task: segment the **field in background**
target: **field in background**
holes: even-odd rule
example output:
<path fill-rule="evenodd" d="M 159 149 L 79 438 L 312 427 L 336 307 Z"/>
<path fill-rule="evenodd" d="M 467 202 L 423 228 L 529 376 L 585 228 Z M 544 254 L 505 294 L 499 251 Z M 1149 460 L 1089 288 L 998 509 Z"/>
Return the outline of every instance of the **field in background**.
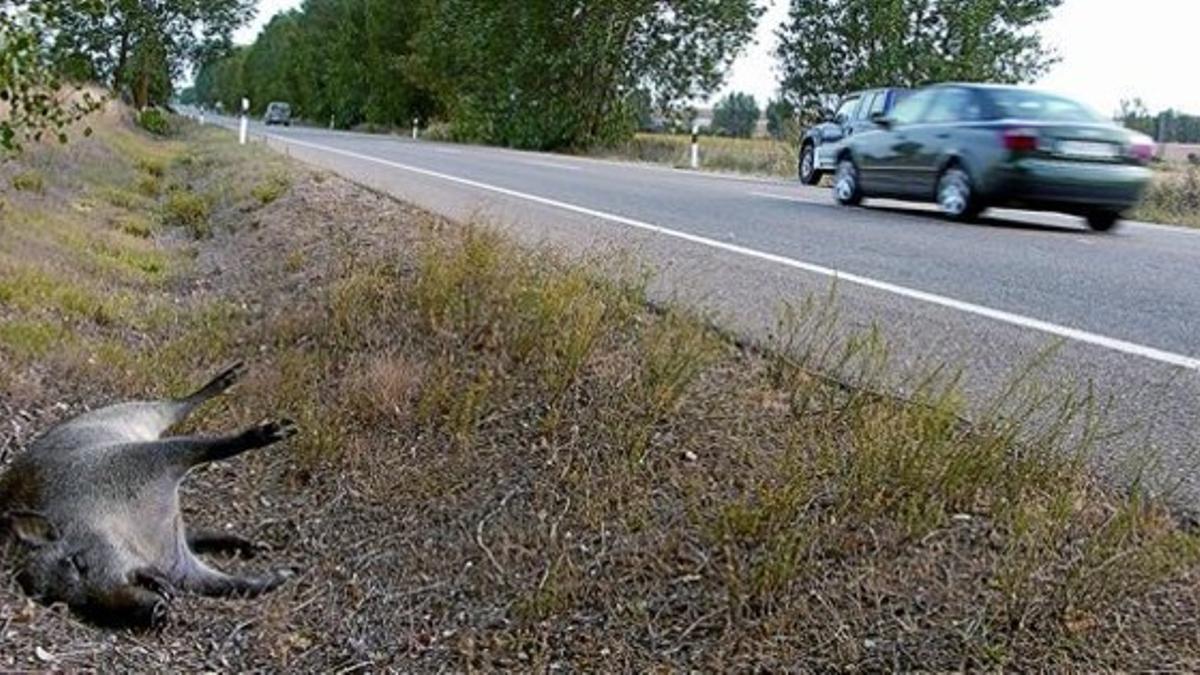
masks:
<path fill-rule="evenodd" d="M 797 149 L 794 145 L 771 139 L 748 139 L 711 136 L 702 136 L 700 140 L 701 167 L 706 170 L 721 171 L 784 177 L 795 177 L 798 165 Z M 614 148 L 597 149 L 595 155 L 626 160 L 663 164 L 678 168 L 690 168 L 691 139 L 689 135 L 638 133 L 629 141 Z"/>
<path fill-rule="evenodd" d="M 454 224 L 290 162 L 260 146 L 238 147 L 227 132 L 186 126 L 171 140 L 157 140 L 112 117 L 89 140 L 0 167 L 0 411 L 15 424 L 2 429 L 6 461 L 38 431 L 65 414 L 115 399 L 184 392 L 231 359 L 250 360 L 252 377 L 197 421 L 206 430 L 239 428 L 267 416 L 292 416 L 303 432 L 287 445 L 197 473 L 184 499 L 193 523 L 232 525 L 272 547 L 252 567 L 288 563 L 304 571 L 294 582 L 256 602 L 178 599 L 174 619 L 160 634 L 101 636 L 60 612 L 28 604 L 7 575 L 0 584 L 0 669 L 124 669 L 164 663 L 177 670 L 335 670 L 347 667 L 417 671 L 787 670 L 996 669 L 1200 668 L 1198 534 L 1136 483 L 1121 491 L 1096 479 L 1089 462 L 1103 431 L 1103 405 L 1080 390 L 1039 383 L 1036 362 L 983 410 L 969 411 L 950 370 L 906 373 L 910 400 L 883 393 L 900 375 L 878 330 L 846 336 L 832 298 L 813 298 L 781 313 L 776 342 L 756 348 L 739 345 L 682 307 L 648 307 L 638 276 L 601 272 L 611 266 L 518 247 L 485 227 Z"/>
<path fill-rule="evenodd" d="M 1169 162 L 1182 163 L 1188 162 L 1192 156 L 1200 158 L 1200 144 L 1188 144 L 1170 143 L 1161 146 L 1160 156 L 1165 160 Z"/>

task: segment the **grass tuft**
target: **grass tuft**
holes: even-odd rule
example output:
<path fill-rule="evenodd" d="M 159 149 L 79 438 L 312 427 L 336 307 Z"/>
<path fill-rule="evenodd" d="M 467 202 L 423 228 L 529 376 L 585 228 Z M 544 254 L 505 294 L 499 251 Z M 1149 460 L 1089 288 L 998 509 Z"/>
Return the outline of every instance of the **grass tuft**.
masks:
<path fill-rule="evenodd" d="M 32 169 L 19 172 L 11 177 L 11 184 L 14 190 L 42 194 L 45 190 L 45 180 L 44 176 L 39 170 Z"/>
<path fill-rule="evenodd" d="M 291 180 L 286 174 L 275 172 L 264 179 L 252 188 L 252 195 L 261 205 L 269 205 L 278 199 L 287 192 L 291 185 Z"/>
<path fill-rule="evenodd" d="M 212 236 L 212 229 L 210 221 L 211 209 L 208 201 L 204 197 L 186 189 L 179 189 L 169 193 L 163 207 L 164 221 L 167 225 L 185 228 L 194 239 L 204 239 Z"/>

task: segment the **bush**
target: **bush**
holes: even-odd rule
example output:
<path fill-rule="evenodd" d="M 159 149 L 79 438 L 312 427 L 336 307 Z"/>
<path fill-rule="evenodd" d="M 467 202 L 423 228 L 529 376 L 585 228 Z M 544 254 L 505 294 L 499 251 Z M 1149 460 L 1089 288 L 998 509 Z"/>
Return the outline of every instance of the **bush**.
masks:
<path fill-rule="evenodd" d="M 171 134 L 172 130 L 170 121 L 166 113 L 156 108 L 146 108 L 140 112 L 137 118 L 137 122 L 142 128 L 151 133 L 160 136 L 166 136 Z"/>

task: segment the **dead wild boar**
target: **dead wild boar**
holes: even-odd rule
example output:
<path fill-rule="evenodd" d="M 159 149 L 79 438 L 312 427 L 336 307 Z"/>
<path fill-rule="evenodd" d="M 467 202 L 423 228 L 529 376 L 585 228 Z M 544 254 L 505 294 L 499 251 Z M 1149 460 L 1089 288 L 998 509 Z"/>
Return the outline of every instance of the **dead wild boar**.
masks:
<path fill-rule="evenodd" d="M 290 421 L 269 422 L 231 435 L 212 437 L 163 437 L 164 433 L 205 402 L 227 390 L 245 370 L 240 363 L 223 372 L 204 387 L 184 399 L 121 403 L 88 412 L 50 429 L 12 462 L 0 479 L 0 533 L 17 542 L 18 581 L 28 594 L 44 603 L 63 602 L 85 618 L 104 625 L 144 627 L 158 625 L 165 619 L 171 594 L 177 590 L 216 596 L 252 596 L 272 590 L 292 575 L 291 570 L 279 570 L 258 576 L 235 576 L 218 571 L 196 555 L 205 553 L 252 554 L 256 547 L 248 540 L 228 534 L 186 530 L 179 506 L 178 486 L 193 468 L 285 440 L 297 431 Z"/>

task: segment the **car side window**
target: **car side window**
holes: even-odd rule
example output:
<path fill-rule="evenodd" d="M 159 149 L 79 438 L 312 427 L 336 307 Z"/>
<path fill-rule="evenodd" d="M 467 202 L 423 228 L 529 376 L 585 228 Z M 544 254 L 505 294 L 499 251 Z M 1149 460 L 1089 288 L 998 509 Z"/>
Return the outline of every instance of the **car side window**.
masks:
<path fill-rule="evenodd" d="M 926 115 L 924 121 L 931 124 L 976 121 L 981 119 L 983 115 L 982 107 L 976 97 L 968 90 L 956 88 L 949 88 L 941 91 Z"/>
<path fill-rule="evenodd" d="M 926 90 L 915 93 L 896 106 L 891 115 L 893 122 L 898 125 L 913 124 L 922 121 L 929 105 L 937 94 L 937 90 Z"/>
<path fill-rule="evenodd" d="M 842 103 L 834 117 L 834 121 L 840 124 L 843 124 L 851 120 L 860 100 L 860 97 L 853 97 L 846 100 Z"/>
<path fill-rule="evenodd" d="M 868 118 L 871 118 L 878 114 L 882 114 L 886 111 L 888 95 L 888 91 L 883 91 L 878 93 L 872 101 L 868 115 Z"/>
<path fill-rule="evenodd" d="M 870 92 L 865 94 L 855 116 L 855 120 L 867 120 L 870 116 L 870 110 L 874 107 L 875 103 L 883 94 L 879 92 Z"/>

